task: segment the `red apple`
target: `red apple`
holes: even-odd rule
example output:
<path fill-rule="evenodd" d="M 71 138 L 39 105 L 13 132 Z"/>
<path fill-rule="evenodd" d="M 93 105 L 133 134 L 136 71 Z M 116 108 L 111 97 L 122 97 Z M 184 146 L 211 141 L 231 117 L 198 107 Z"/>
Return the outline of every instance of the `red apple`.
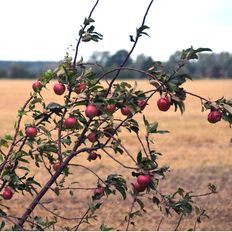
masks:
<path fill-rule="evenodd" d="M 98 110 L 94 105 L 90 105 L 86 107 L 85 113 L 87 117 L 92 118 L 96 116 L 97 116 Z"/>
<path fill-rule="evenodd" d="M 60 162 L 55 163 L 53 164 L 53 168 L 56 172 L 60 166 Z"/>
<path fill-rule="evenodd" d="M 130 111 L 128 107 L 126 106 L 121 109 L 121 113 L 124 115 L 129 115 L 130 113 Z"/>
<path fill-rule="evenodd" d="M 139 100 L 138 104 L 137 104 L 139 108 L 140 106 L 141 111 L 142 110 L 144 109 L 146 105 L 146 101 L 142 100 Z"/>
<path fill-rule="evenodd" d="M 163 111 L 167 111 L 170 107 L 170 103 L 169 99 L 165 98 L 160 98 L 157 102 L 157 103 L 159 110 Z"/>
<path fill-rule="evenodd" d="M 88 158 L 90 159 L 88 160 L 96 160 L 97 158 L 97 154 L 95 152 L 91 152 L 93 153 L 90 153 Z"/>
<path fill-rule="evenodd" d="M 103 194 L 104 191 L 102 190 L 104 189 L 98 188 L 94 190 L 94 194 L 95 196 L 98 192 L 98 194 Z"/>
<path fill-rule="evenodd" d="M 87 136 L 89 141 L 92 142 L 96 142 L 96 138 L 99 136 L 96 136 L 96 133 L 92 132 L 87 135 L 89 136 Z"/>
<path fill-rule="evenodd" d="M 33 127 L 29 127 L 26 129 L 26 133 L 28 137 L 33 138 L 37 135 L 37 129 Z"/>
<path fill-rule="evenodd" d="M 32 87 L 35 92 L 37 92 L 37 90 L 40 90 L 42 86 L 41 82 L 36 82 L 34 83 L 33 83 Z M 37 87 L 38 87 L 38 88 L 37 89 Z"/>
<path fill-rule="evenodd" d="M 142 192 L 147 188 L 145 187 L 140 186 L 138 182 L 136 181 L 134 184 L 134 189 L 138 192 Z"/>
<path fill-rule="evenodd" d="M 82 90 L 86 89 L 86 85 L 85 85 L 81 83 L 79 84 L 81 85 L 76 86 L 74 89 L 74 90 L 78 95 Z"/>
<path fill-rule="evenodd" d="M 58 95 L 62 95 L 64 93 L 65 89 L 66 89 L 64 84 L 60 83 L 59 84 L 55 84 L 53 88 L 54 92 Z"/>
<path fill-rule="evenodd" d="M 141 175 L 139 176 L 138 176 L 137 180 L 138 184 L 142 187 L 146 187 L 150 182 L 150 177 L 147 175 Z"/>
<path fill-rule="evenodd" d="M 13 194 L 10 189 L 5 188 L 5 191 L 3 193 L 3 198 L 6 200 L 10 200 L 12 198 Z"/>
<path fill-rule="evenodd" d="M 208 121 L 211 123 L 215 123 L 221 120 L 222 116 L 220 112 L 216 110 L 211 112 L 208 114 Z"/>
<path fill-rule="evenodd" d="M 114 113 L 116 109 L 115 105 L 111 104 L 112 105 L 107 105 L 107 109 L 110 113 Z"/>
<path fill-rule="evenodd" d="M 113 127 L 106 127 L 104 130 L 104 132 L 108 132 L 103 134 L 107 137 L 111 137 L 112 133 L 113 135 L 114 129 Z"/>
<path fill-rule="evenodd" d="M 76 121 L 75 117 L 71 117 L 64 120 L 66 121 L 64 123 L 67 128 L 74 128 L 77 124 L 77 119 Z"/>

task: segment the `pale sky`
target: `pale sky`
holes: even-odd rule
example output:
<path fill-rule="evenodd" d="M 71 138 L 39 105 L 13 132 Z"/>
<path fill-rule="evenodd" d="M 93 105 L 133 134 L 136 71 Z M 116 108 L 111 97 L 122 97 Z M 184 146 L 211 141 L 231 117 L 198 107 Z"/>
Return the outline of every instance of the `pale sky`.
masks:
<path fill-rule="evenodd" d="M 85 17 L 88 17 L 89 13 L 96 1 L 94 0 L 28 0 L 9 0 L 0 2 L 1 10 L 0 19 L 1 23 L 0 52 L 0 60 L 41 61 L 59 61 L 63 59 L 70 44 L 75 48 L 77 36 Z M 154 0 L 145 23 L 150 29 L 145 31 L 152 37 L 142 36 L 139 41 L 132 57 L 135 59 L 137 55 L 143 53 L 147 56 L 151 56 L 155 60 L 166 61 L 175 51 L 189 48 L 191 45 L 195 48 L 202 47 L 207 47 L 218 53 L 224 51 L 232 52 L 232 0 Z M 136 35 L 136 28 L 140 27 L 146 10 L 151 0 L 100 0 L 92 16 L 95 21 L 94 25 L 97 32 L 103 34 L 103 40 L 98 43 L 94 42 L 82 43 L 79 51 L 78 60 L 83 56 L 85 62 L 94 51 L 110 51 L 111 55 L 121 49 L 125 49 L 129 51 L 133 45 L 130 41 L 129 35 Z"/>

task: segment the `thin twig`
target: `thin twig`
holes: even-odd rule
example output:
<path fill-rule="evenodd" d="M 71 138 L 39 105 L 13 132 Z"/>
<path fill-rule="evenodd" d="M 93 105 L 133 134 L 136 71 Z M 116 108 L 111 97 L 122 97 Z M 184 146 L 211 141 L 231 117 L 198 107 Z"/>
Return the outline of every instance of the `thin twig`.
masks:
<path fill-rule="evenodd" d="M 80 36 L 77 43 L 76 48 L 75 55 L 73 63 L 73 72 L 75 72 L 76 61 L 78 52 L 78 50 L 81 40 L 83 36 L 84 35 L 80 35 Z M 100 0 L 97 0 L 89 15 L 88 19 L 92 17 L 91 16 L 99 1 Z M 87 24 L 84 24 L 86 25 L 82 28 L 84 31 L 87 26 Z"/>
<path fill-rule="evenodd" d="M 195 220 L 194 229 L 192 230 L 196 231 L 196 225 L 199 220 L 200 222 L 200 218 L 205 212 L 205 210 L 203 210 L 201 214 L 198 216 L 196 222 Z"/>
<path fill-rule="evenodd" d="M 175 229 L 174 231 L 176 231 L 178 228 L 184 215 L 185 214 L 182 214 Z"/>

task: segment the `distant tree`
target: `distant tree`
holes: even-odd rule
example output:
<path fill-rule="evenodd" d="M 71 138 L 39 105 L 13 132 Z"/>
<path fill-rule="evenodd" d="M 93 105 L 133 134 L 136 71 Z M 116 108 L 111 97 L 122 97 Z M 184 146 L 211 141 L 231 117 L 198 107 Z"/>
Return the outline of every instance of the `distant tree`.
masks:
<path fill-rule="evenodd" d="M 107 62 L 110 56 L 110 52 L 108 51 L 94 51 L 92 55 L 90 56 L 89 61 L 90 62 L 95 62 L 97 61 L 100 65 L 105 66 L 105 65 Z"/>
<path fill-rule="evenodd" d="M 6 70 L 2 69 L 0 69 L 0 78 L 7 78 L 8 75 L 7 74 Z"/>
<path fill-rule="evenodd" d="M 115 54 L 108 58 L 106 65 L 108 68 L 114 65 L 119 66 L 120 66 L 123 61 L 124 61 L 128 54 L 129 53 L 125 50 L 120 50 L 115 53 Z M 130 58 L 129 58 L 126 63 L 125 65 L 127 66 L 131 64 L 132 63 L 132 59 Z"/>
<path fill-rule="evenodd" d="M 36 74 L 33 73 L 27 70 L 23 67 L 20 67 L 16 65 L 12 65 L 11 68 L 11 73 L 10 78 L 14 78 L 27 79 L 36 78 Z"/>

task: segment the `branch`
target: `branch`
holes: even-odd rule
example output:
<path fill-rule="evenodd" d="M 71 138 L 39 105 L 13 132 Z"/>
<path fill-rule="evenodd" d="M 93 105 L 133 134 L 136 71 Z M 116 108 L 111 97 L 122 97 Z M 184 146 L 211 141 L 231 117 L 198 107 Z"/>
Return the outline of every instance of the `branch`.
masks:
<path fill-rule="evenodd" d="M 134 50 L 140 36 L 138 33 L 137 33 L 134 43 L 130 51 L 122 63 L 121 62 L 120 68 L 123 67 L 126 62 Z M 120 72 L 120 69 L 119 69 L 116 74 L 113 78 L 109 85 L 108 91 L 107 91 L 105 96 L 107 96 L 108 95 L 113 84 L 115 80 L 118 76 Z M 144 26 L 147 15 L 151 6 L 153 2 L 153 0 L 152 0 L 149 5 L 144 16 L 141 27 Z"/>
<path fill-rule="evenodd" d="M 203 210 L 201 214 L 198 216 L 196 222 L 195 220 L 194 228 L 194 232 L 196 229 L 196 225 L 199 220 L 200 222 L 200 218 L 205 212 L 205 210 Z"/>
<path fill-rule="evenodd" d="M 130 216 L 132 212 L 134 205 L 136 201 L 136 196 L 134 196 L 134 199 L 132 203 L 131 208 L 129 215 L 127 226 L 126 230 L 127 232 L 129 227 L 130 221 Z"/>
<path fill-rule="evenodd" d="M 185 214 L 182 214 L 178 222 L 177 226 L 174 231 L 176 231 L 178 228 L 182 219 L 184 215 Z"/>
<path fill-rule="evenodd" d="M 78 50 L 81 40 L 83 36 L 81 35 L 79 38 L 78 42 L 77 42 L 75 55 L 73 63 L 73 72 L 75 72 L 76 61 L 78 52 Z M 100 0 L 97 0 L 89 15 L 88 19 L 92 17 L 91 16 L 99 1 Z M 84 31 L 87 26 L 87 24 L 84 24 L 86 25 L 82 28 Z"/>

